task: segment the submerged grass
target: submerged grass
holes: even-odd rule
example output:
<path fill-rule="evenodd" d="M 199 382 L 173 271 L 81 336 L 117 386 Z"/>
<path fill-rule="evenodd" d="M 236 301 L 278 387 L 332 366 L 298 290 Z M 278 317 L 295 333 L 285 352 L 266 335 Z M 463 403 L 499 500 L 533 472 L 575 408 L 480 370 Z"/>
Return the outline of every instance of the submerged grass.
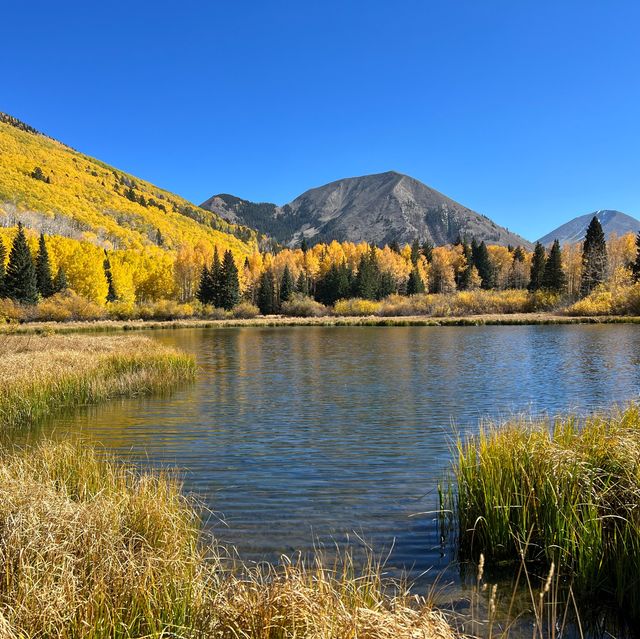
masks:
<path fill-rule="evenodd" d="M 24 335 L 6 334 L 0 336 L 0 424 L 5 428 L 33 423 L 58 409 L 93 403 L 115 397 L 165 391 L 180 383 L 194 378 L 196 369 L 193 357 L 166 347 L 151 339 L 140 336 L 93 336 L 48 334 L 42 335 Z"/>
<path fill-rule="evenodd" d="M 575 591 L 582 596 L 612 601 L 632 619 L 640 620 L 640 409 L 637 404 L 605 415 L 594 415 L 581 424 L 577 418 L 558 419 L 552 422 L 516 423 L 482 429 L 479 434 L 458 443 L 455 480 L 458 489 L 442 497 L 457 519 L 460 552 L 468 556 L 485 555 L 488 562 L 530 562 L 556 566 L 571 578 Z"/>
<path fill-rule="evenodd" d="M 426 602 L 411 600 L 405 590 L 387 594 L 377 565 L 356 573 L 348 559 L 327 568 L 320 559 L 311 563 L 283 561 L 281 565 L 240 569 L 229 566 L 221 549 L 203 542 L 193 504 L 182 495 L 178 482 L 166 475 L 141 474 L 81 444 L 42 443 L 28 450 L 1 454 L 0 459 L 0 636 L 5 637 L 90 638 L 175 637 L 356 639 L 453 638 L 451 627 Z"/>

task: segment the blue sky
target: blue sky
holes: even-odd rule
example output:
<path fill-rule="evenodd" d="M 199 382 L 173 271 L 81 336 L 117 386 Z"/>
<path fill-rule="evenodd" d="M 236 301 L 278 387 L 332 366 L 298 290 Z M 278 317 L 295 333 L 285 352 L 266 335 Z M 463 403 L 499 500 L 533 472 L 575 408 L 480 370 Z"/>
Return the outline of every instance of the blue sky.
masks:
<path fill-rule="evenodd" d="M 571 218 L 600 208 L 614 208 L 640 217 L 640 3 L 628 1 L 397 1 L 197 2 L 34 2 L 6 2 L 2 8 L 3 33 L 0 92 L 0 108 L 82 151 L 198 202 L 223 191 L 253 200 L 285 203 L 306 189 L 338 178 L 394 169 L 409 174 L 532 240 Z"/>

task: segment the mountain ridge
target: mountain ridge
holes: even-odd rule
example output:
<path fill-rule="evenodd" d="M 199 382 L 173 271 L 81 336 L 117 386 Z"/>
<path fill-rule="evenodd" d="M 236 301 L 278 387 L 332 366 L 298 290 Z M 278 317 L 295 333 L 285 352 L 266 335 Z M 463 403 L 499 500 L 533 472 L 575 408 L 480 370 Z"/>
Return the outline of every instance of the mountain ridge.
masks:
<path fill-rule="evenodd" d="M 602 209 L 573 218 L 542 237 L 538 241 L 545 246 L 549 245 L 557 238 L 561 244 L 579 242 L 583 240 L 588 226 L 593 217 L 597 216 L 601 223 L 607 240 L 613 234 L 621 235 L 640 232 L 640 220 L 617 210 Z"/>
<path fill-rule="evenodd" d="M 349 241 L 357 242 L 366 241 L 381 245 L 392 242 L 405 243 L 429 241 L 436 245 L 452 243 L 459 237 L 471 237 L 494 244 L 532 246 L 528 240 L 498 225 L 486 216 L 474 211 L 412 177 L 394 170 L 381 173 L 339 179 L 323 185 L 309 189 L 282 207 L 269 202 L 257 203 L 226 194 L 216 194 L 201 204 L 202 208 L 213 211 L 225 219 L 253 227 L 290 246 L 298 245 L 303 238 L 311 242 Z"/>

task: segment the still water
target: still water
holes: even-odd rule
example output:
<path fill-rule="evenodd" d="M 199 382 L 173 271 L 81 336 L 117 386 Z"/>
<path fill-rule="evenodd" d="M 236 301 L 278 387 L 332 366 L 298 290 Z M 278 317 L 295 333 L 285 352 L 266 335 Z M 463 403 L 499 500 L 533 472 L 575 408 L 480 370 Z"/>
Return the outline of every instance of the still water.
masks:
<path fill-rule="evenodd" d="M 555 415 L 571 411 L 584 412 L 637 398 L 640 392 L 640 328 L 634 325 L 602 326 L 448 327 L 310 327 L 195 329 L 151 332 L 153 338 L 196 354 L 201 371 L 197 382 L 166 397 L 119 401 L 81 410 L 53 421 L 46 429 L 60 435 L 76 434 L 96 440 L 117 453 L 147 463 L 173 466 L 182 470 L 186 489 L 197 494 L 215 514 L 208 523 L 220 540 L 235 545 L 245 560 L 276 559 L 283 554 L 360 536 L 379 552 L 390 551 L 389 570 L 404 569 L 414 578 L 433 567 L 422 580 L 428 583 L 452 561 L 449 549 L 441 547 L 434 511 L 437 507 L 437 484 L 451 463 L 451 445 L 456 433 L 472 430 L 485 418 L 502 419 L 518 413 Z"/>

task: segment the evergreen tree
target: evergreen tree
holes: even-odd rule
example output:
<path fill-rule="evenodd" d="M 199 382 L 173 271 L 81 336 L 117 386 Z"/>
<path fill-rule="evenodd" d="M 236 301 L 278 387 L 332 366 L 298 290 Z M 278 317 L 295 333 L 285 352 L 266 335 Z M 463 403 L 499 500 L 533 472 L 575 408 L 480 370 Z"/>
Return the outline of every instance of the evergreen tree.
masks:
<path fill-rule="evenodd" d="M 541 284 L 544 289 L 558 293 L 562 293 L 566 287 L 566 277 L 562 267 L 562 256 L 559 241 L 556 239 L 553 244 L 546 261 Z"/>
<path fill-rule="evenodd" d="M 118 298 L 114 284 L 111 269 L 110 262 L 105 249 L 105 258 L 103 262 L 103 267 L 108 286 L 108 290 L 106 300 L 108 303 L 116 301 Z"/>
<path fill-rule="evenodd" d="M 486 244 L 483 240 L 479 245 L 476 244 L 475 254 L 473 251 L 473 245 L 472 243 L 473 264 L 477 269 L 482 281 L 481 288 L 489 290 L 495 286 L 495 275 L 493 266 L 491 262 Z"/>
<path fill-rule="evenodd" d="M 239 301 L 240 296 L 239 287 L 238 271 L 231 251 L 227 250 L 224 255 L 220 271 L 220 280 L 219 302 L 220 306 L 226 310 L 231 310 Z"/>
<path fill-rule="evenodd" d="M 396 282 L 392 274 L 388 272 L 384 272 L 380 274 L 379 283 L 377 295 L 377 299 L 383 299 L 397 292 L 397 287 Z"/>
<path fill-rule="evenodd" d="M 582 296 L 586 296 L 597 286 L 605 281 L 607 273 L 607 250 L 605 236 L 600 222 L 595 215 L 587 229 L 585 240 L 583 245 L 581 286 L 580 291 Z"/>
<path fill-rule="evenodd" d="M 27 243 L 23 225 L 18 222 L 18 231 L 13 241 L 5 276 L 5 294 L 12 299 L 29 304 L 35 304 L 38 299 L 38 293 L 36 273 L 32 257 Z"/>
<path fill-rule="evenodd" d="M 528 287 L 529 292 L 534 292 L 539 290 L 542 288 L 546 262 L 546 252 L 544 246 L 538 242 L 537 242 L 534 249 L 531 266 L 530 281 Z"/>
<path fill-rule="evenodd" d="M 54 288 L 56 293 L 66 290 L 68 286 L 66 275 L 66 273 L 63 267 L 59 267 L 56 276 L 54 280 Z"/>
<path fill-rule="evenodd" d="M 269 269 L 263 272 L 260 279 L 257 297 L 257 304 L 262 315 L 267 315 L 277 313 L 276 284 L 274 272 Z"/>
<path fill-rule="evenodd" d="M 308 296 L 310 291 L 309 286 L 309 282 L 306 275 L 303 270 L 300 274 L 296 283 L 296 291 L 303 295 Z"/>
<path fill-rule="evenodd" d="M 471 273 L 474 266 L 472 249 L 466 240 L 462 242 L 463 252 L 466 262 L 466 267 L 460 274 L 456 275 L 456 284 L 459 290 L 468 290 L 470 287 L 471 277 Z"/>
<path fill-rule="evenodd" d="M 513 261 L 517 261 L 521 263 L 525 262 L 525 255 L 524 251 L 521 246 L 518 246 L 514 249 L 513 254 Z"/>
<path fill-rule="evenodd" d="M 636 238 L 637 255 L 635 261 L 632 266 L 634 281 L 640 282 L 640 231 Z"/>
<path fill-rule="evenodd" d="M 416 265 L 421 251 L 420 246 L 417 237 L 413 242 L 411 246 L 411 261 L 414 267 Z"/>
<path fill-rule="evenodd" d="M 326 305 L 333 305 L 338 300 L 350 297 L 352 274 L 351 270 L 344 261 L 341 265 L 332 264 L 326 274 L 318 281 L 316 289 L 316 299 Z"/>
<path fill-rule="evenodd" d="M 0 237 L 0 298 L 5 297 L 5 270 L 6 250 L 3 242 Z"/>
<path fill-rule="evenodd" d="M 393 240 L 389 245 L 390 250 L 398 254 L 400 254 L 401 250 L 399 244 L 397 240 Z"/>
<path fill-rule="evenodd" d="M 433 244 L 429 241 L 428 240 L 423 243 L 423 244 L 421 248 L 422 253 L 426 260 L 430 263 L 432 260 L 433 248 L 434 248 Z"/>
<path fill-rule="evenodd" d="M 218 248 L 216 245 L 214 249 L 211 267 L 209 271 L 209 283 L 208 287 L 209 303 L 216 307 L 222 307 L 222 296 L 223 282 L 222 265 L 219 256 Z"/>
<path fill-rule="evenodd" d="M 308 248 L 306 237 L 303 235 L 300 246 L 301 249 L 303 254 L 304 254 L 307 252 Z"/>
<path fill-rule="evenodd" d="M 40 295 L 44 298 L 50 297 L 55 292 L 50 263 L 45 238 L 42 232 L 39 238 L 39 247 L 36 259 L 36 273 L 37 285 Z"/>
<path fill-rule="evenodd" d="M 211 277 L 209 269 L 205 263 L 201 271 L 198 289 L 195 297 L 203 304 L 212 304 L 211 281 Z"/>
<path fill-rule="evenodd" d="M 280 301 L 283 302 L 290 300 L 295 290 L 295 285 L 290 271 L 288 265 L 285 265 L 280 285 Z"/>
<path fill-rule="evenodd" d="M 358 267 L 358 271 L 354 280 L 353 292 L 355 297 L 359 297 L 365 299 L 376 299 L 378 295 L 380 275 L 374 246 L 371 246 L 369 251 L 361 256 Z"/>
<path fill-rule="evenodd" d="M 415 266 L 411 272 L 407 283 L 407 287 L 406 291 L 408 296 L 424 293 L 425 291 L 425 285 L 423 281 L 417 268 Z"/>

